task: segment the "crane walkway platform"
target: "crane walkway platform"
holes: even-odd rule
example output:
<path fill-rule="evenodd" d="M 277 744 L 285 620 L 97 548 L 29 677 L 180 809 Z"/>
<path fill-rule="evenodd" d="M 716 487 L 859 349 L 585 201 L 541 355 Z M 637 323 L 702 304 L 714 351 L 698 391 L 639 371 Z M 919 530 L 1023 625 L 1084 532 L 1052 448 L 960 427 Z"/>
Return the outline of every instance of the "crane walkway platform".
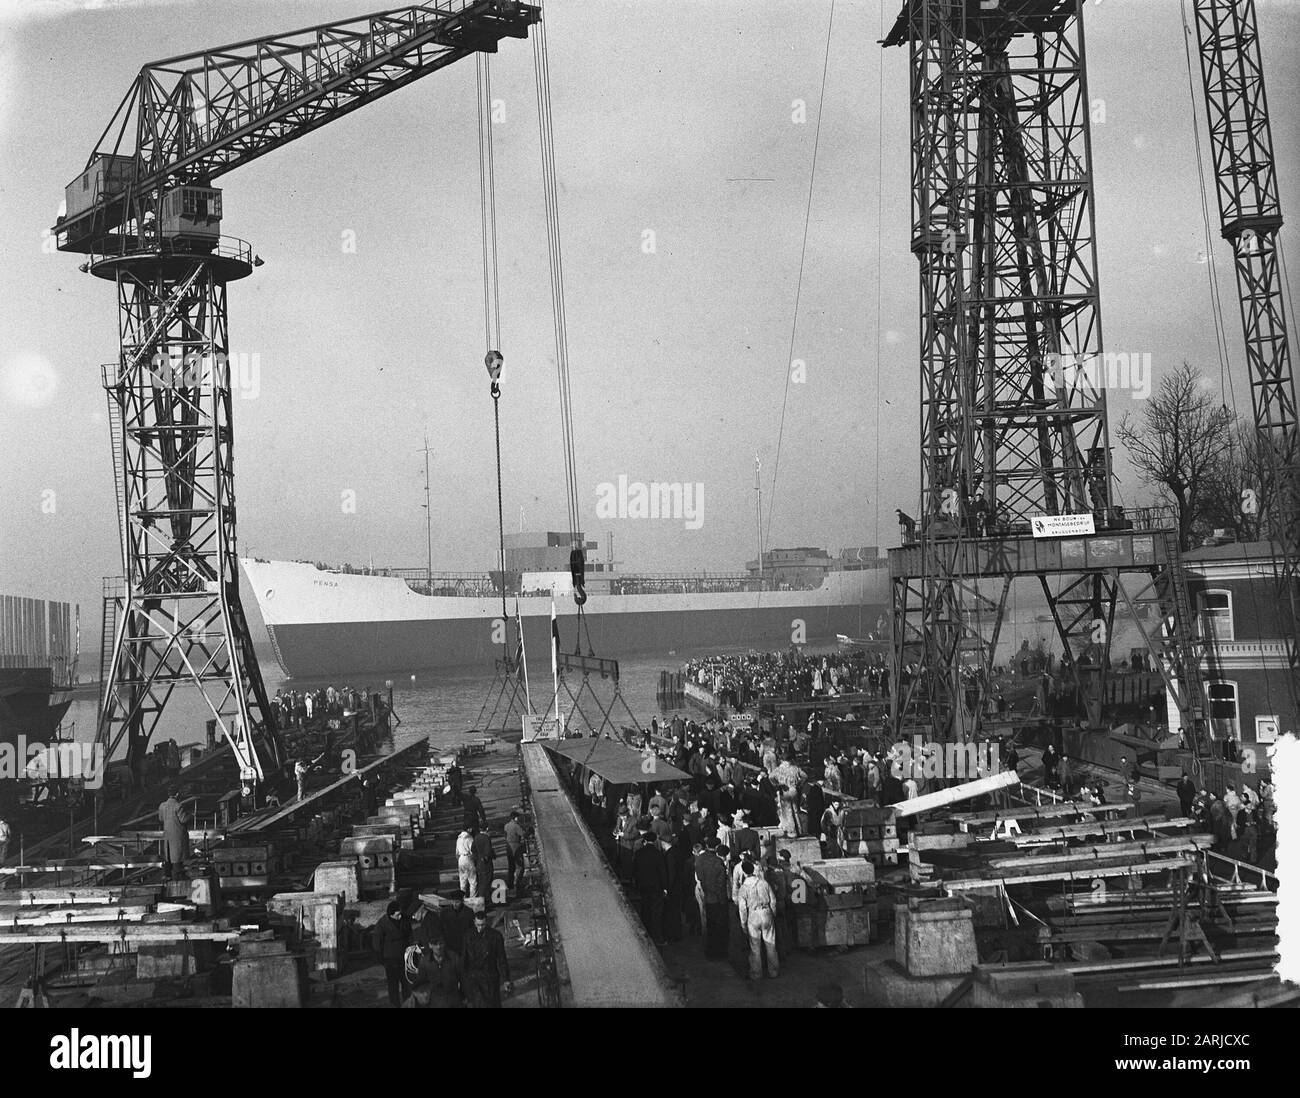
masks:
<path fill-rule="evenodd" d="M 539 741 L 522 744 L 523 759 L 531 792 L 532 812 L 544 870 L 554 931 L 569 977 L 568 995 L 575 1007 L 641 1007 L 681 1005 L 659 955 L 608 868 L 600 848 L 565 791 L 546 748 Z"/>

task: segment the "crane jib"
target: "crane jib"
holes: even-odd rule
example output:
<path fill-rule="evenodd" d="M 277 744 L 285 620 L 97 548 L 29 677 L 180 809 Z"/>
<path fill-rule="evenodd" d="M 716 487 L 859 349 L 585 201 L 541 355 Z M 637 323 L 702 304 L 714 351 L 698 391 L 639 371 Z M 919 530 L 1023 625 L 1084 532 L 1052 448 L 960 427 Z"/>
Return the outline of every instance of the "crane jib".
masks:
<path fill-rule="evenodd" d="M 207 185 L 215 178 L 475 52 L 495 52 L 502 38 L 525 38 L 542 13 L 538 7 L 509 0 L 476 0 L 459 5 L 418 5 L 194 53 L 145 65 L 106 130 L 82 174 L 68 186 L 66 211 L 53 228 L 60 250 L 90 254 L 113 254 L 133 242 L 163 194 L 185 185 Z"/>

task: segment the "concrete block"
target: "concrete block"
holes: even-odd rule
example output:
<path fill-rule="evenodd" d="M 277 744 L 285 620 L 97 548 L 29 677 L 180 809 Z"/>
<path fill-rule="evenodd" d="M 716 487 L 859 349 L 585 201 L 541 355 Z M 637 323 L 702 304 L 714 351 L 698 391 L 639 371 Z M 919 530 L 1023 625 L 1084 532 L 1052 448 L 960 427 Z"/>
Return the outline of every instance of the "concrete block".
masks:
<path fill-rule="evenodd" d="M 938 1007 L 960 984 L 964 976 L 911 977 L 893 961 L 886 961 L 867 966 L 864 973 L 864 990 L 867 1007 Z"/>
<path fill-rule="evenodd" d="M 799 946 L 813 948 L 825 946 L 851 946 L 868 944 L 874 937 L 875 913 L 872 909 L 860 907 L 838 910 L 815 911 L 796 920 L 797 941 Z"/>
<path fill-rule="evenodd" d="M 1075 990 L 1074 975 L 1069 971 L 1045 962 L 1029 962 L 1021 964 L 1001 966 L 977 966 L 969 1003 L 970 1007 L 1021 1008 L 1045 1007 L 1060 1008 L 1083 1008 L 1083 996 Z"/>
<path fill-rule="evenodd" d="M 360 881 L 358 864 L 356 858 L 350 858 L 323 862 L 318 865 L 313 880 L 313 890 L 318 893 L 336 893 L 341 894 L 345 903 L 355 903 L 360 897 Z"/>
<path fill-rule="evenodd" d="M 972 913 L 958 901 L 940 900 L 913 900 L 895 907 L 895 963 L 909 975 L 916 977 L 965 976 L 978 961 Z"/>
<path fill-rule="evenodd" d="M 288 944 L 284 939 L 276 938 L 254 938 L 252 939 L 241 939 L 238 944 L 239 958 L 247 958 L 288 954 Z"/>
<path fill-rule="evenodd" d="M 285 953 L 277 955 L 242 957 L 234 963 L 232 977 L 232 1006 L 236 1008 L 269 1008 L 302 1007 L 304 1003 L 306 979 L 303 958 Z"/>
<path fill-rule="evenodd" d="M 136 951 L 136 979 L 154 981 L 168 979 L 182 978 L 193 975 L 199 967 L 212 964 L 212 943 L 208 941 L 180 942 L 171 943 L 141 943 Z"/>
<path fill-rule="evenodd" d="M 340 839 L 339 853 L 343 858 L 363 855 L 392 854 L 398 845 L 398 837 L 392 833 L 384 835 L 356 835 Z"/>

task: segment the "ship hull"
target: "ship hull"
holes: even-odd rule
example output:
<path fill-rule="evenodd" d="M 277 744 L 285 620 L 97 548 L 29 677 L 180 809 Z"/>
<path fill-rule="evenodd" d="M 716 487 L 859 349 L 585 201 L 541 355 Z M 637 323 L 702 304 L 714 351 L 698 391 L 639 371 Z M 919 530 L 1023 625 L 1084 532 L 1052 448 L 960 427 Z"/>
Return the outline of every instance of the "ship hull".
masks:
<path fill-rule="evenodd" d="M 245 560 L 244 566 L 283 672 L 297 679 L 483 665 L 503 653 L 500 599 L 418 595 L 397 578 L 326 573 L 310 566 Z M 698 594 L 592 595 L 585 606 L 580 650 L 611 658 L 679 652 L 701 647 L 747 646 L 780 649 L 793 643 L 834 645 L 838 633 L 863 636 L 880 629 L 887 610 L 887 576 L 883 569 L 834 576 L 816 591 Z M 527 597 L 518 599 L 530 667 L 543 668 L 549 663 L 551 598 Z M 578 648 L 576 606 L 562 594 L 554 599 L 564 652 Z M 511 597 L 507 606 L 513 619 L 517 602 Z M 511 624 L 508 644 L 516 644 Z"/>

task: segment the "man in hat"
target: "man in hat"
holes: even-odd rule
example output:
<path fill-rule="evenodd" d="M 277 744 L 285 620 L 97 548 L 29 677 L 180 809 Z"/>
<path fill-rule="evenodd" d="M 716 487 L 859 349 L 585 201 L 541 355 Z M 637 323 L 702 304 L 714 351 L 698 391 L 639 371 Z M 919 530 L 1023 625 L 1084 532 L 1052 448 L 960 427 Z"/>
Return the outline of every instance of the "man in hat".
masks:
<path fill-rule="evenodd" d="M 657 945 L 663 941 L 663 914 L 670 881 L 667 860 L 660 843 L 653 834 L 647 834 L 641 846 L 633 856 L 632 874 L 634 883 L 640 896 L 640 913 L 647 933 Z"/>
<path fill-rule="evenodd" d="M 179 801 L 179 790 L 173 787 L 169 791 L 167 799 L 159 805 L 158 814 L 164 836 L 164 855 L 169 867 L 171 880 L 177 880 L 181 877 L 189 847 L 188 824 L 188 816 Z"/>
<path fill-rule="evenodd" d="M 487 820 L 485 810 L 477 794 L 476 786 L 469 786 L 463 798 L 463 829 L 468 831 L 474 828 L 487 829 Z"/>
<path fill-rule="evenodd" d="M 774 978 L 779 975 L 779 960 L 776 948 L 775 926 L 776 900 L 771 888 L 758 872 L 754 862 L 747 858 L 740 862 L 744 876 L 737 894 L 737 905 L 741 924 L 746 930 L 750 945 L 750 980 L 760 980 L 763 974 L 763 960 L 766 955 L 768 977 Z"/>
<path fill-rule="evenodd" d="M 705 840 L 705 849 L 697 854 L 695 860 L 695 873 L 704 905 L 705 939 L 705 956 L 712 959 L 725 959 L 727 955 L 729 905 L 728 896 L 727 869 L 721 859 L 717 855 L 718 841 L 715 836 Z"/>
<path fill-rule="evenodd" d="M 396 899 L 388 904 L 385 915 L 379 919 L 374 928 L 374 947 L 379 956 L 386 975 L 388 997 L 391 1005 L 400 1008 L 408 988 L 405 972 L 404 956 L 407 943 L 401 917 L 401 904 Z"/>
<path fill-rule="evenodd" d="M 438 936 L 422 946 L 415 977 L 411 983 L 412 993 L 403 1005 L 410 1007 L 460 1008 L 463 1004 L 463 967 L 459 954 L 448 949 L 444 940 Z"/>
<path fill-rule="evenodd" d="M 449 904 L 442 906 L 439 912 L 438 924 L 441 930 L 441 936 L 449 950 L 458 954 L 463 954 L 465 939 L 473 925 L 473 912 L 464 904 L 465 896 L 461 890 L 457 889 L 448 894 Z"/>
<path fill-rule="evenodd" d="M 525 886 L 525 847 L 526 835 L 520 819 L 520 811 L 514 808 L 511 812 L 504 829 L 508 864 L 507 873 L 507 885 L 518 896 L 523 894 Z"/>
<path fill-rule="evenodd" d="M 756 859 L 760 851 L 760 837 L 757 831 L 749 826 L 746 811 L 738 810 L 734 813 L 732 835 L 730 844 L 737 853 L 743 856 L 747 855 Z"/>
<path fill-rule="evenodd" d="M 653 800 L 650 806 L 651 819 L 650 828 L 656 840 L 660 841 L 671 839 L 673 827 L 664 816 L 662 806 Z"/>
<path fill-rule="evenodd" d="M 475 896 L 487 899 L 491 895 L 495 854 L 489 834 L 484 829 L 474 832 L 472 840 L 472 849 L 476 881 Z"/>
<path fill-rule="evenodd" d="M 832 753 L 828 753 L 825 760 L 823 775 L 823 785 L 828 792 L 840 793 L 841 785 L 841 774 L 836 759 Z"/>
<path fill-rule="evenodd" d="M 489 926 L 486 911 L 475 911 L 473 918 L 473 927 L 466 937 L 463 958 L 465 991 L 469 1006 L 480 1008 L 500 1008 L 502 1004 L 502 988 L 508 995 L 513 990 L 503 938 L 499 931 Z"/>
<path fill-rule="evenodd" d="M 1190 817 L 1192 813 L 1192 807 L 1196 794 L 1196 785 L 1185 769 L 1176 787 L 1180 808 L 1180 812 L 1183 817 Z"/>

